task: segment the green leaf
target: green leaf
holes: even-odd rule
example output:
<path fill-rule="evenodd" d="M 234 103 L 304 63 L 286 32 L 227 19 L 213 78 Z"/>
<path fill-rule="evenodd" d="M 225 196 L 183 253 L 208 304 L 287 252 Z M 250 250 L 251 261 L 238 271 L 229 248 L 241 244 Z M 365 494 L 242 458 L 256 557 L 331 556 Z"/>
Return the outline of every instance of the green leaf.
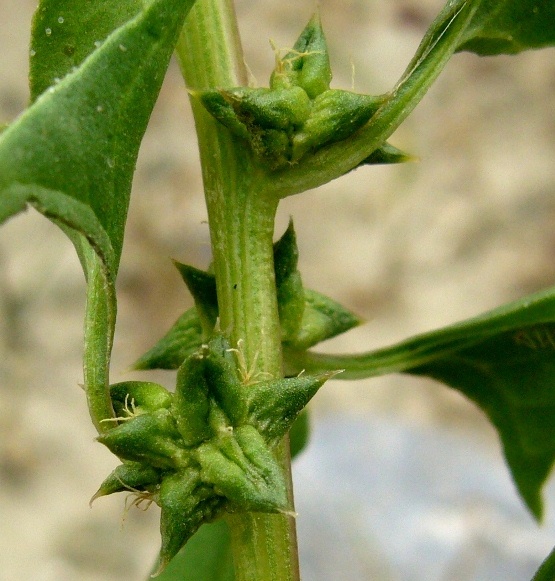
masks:
<path fill-rule="evenodd" d="M 144 4 L 141 0 L 121 0 L 117 2 L 110 0 L 83 1 L 75 0 L 42 0 L 34 15 L 32 26 L 30 53 L 30 68 L 29 77 L 32 102 L 45 90 L 81 64 L 89 54 L 96 50 L 110 33 L 136 16 Z"/>
<path fill-rule="evenodd" d="M 551 0 L 481 0 L 479 7 L 462 37 L 458 50 L 475 52 L 481 55 L 511 54 L 530 49 L 537 49 L 555 45 L 555 3 Z"/>
<path fill-rule="evenodd" d="M 231 538 L 227 524 L 223 519 L 216 522 L 202 525 L 198 532 L 189 540 L 185 546 L 170 562 L 164 571 L 157 577 L 157 581 L 233 581 L 234 577 L 233 564 L 231 549 Z"/>
<path fill-rule="evenodd" d="M 555 548 L 545 560 L 540 567 L 531 581 L 553 581 L 555 578 Z"/>
<path fill-rule="evenodd" d="M 200 476 L 203 482 L 213 487 L 219 495 L 224 496 L 232 502 L 236 509 L 257 512 L 283 512 L 287 510 L 289 503 L 284 477 L 275 457 L 258 431 L 253 426 L 245 425 L 234 429 L 232 433 L 222 434 L 219 439 L 201 444 L 196 452 L 201 469 Z"/>
<path fill-rule="evenodd" d="M 270 85 L 271 89 L 287 88 L 293 86 L 298 86 L 305 90 L 309 97 L 313 99 L 324 91 L 328 90 L 332 77 L 327 44 L 319 16 L 316 12 L 301 33 L 293 48 L 282 58 L 277 55 L 275 68 L 270 79 Z"/>
<path fill-rule="evenodd" d="M 26 112 L 0 135 L 0 222 L 31 204 L 48 217 L 83 234 L 101 257 L 111 279 L 115 278 L 120 255 L 133 173 L 139 146 L 182 24 L 194 0 L 153 0 L 133 18 L 112 32 L 98 49 L 91 53 L 73 72 L 67 58 L 57 67 L 51 62 L 59 52 L 59 45 L 52 48 L 54 56 L 41 59 L 41 52 L 50 48 L 38 42 L 39 26 L 55 18 L 57 25 L 47 26 L 54 41 L 64 24 L 72 26 L 72 20 L 79 19 L 82 6 L 90 2 L 43 2 L 36 19 L 33 43 L 37 42 L 32 88 L 34 97 L 58 74 L 69 73 L 42 94 Z M 112 19 L 113 27 L 134 8 L 134 2 Z M 73 39 L 84 42 L 85 34 L 73 33 Z M 110 28 L 108 20 L 104 20 L 104 31 Z M 56 21 L 61 15 L 64 19 L 63 25 Z"/>
<path fill-rule="evenodd" d="M 146 463 L 160 469 L 179 468 L 188 463 L 187 456 L 180 445 L 180 435 L 176 428 L 175 423 L 168 409 L 162 409 L 155 412 L 140 414 L 123 419 L 121 423 L 115 427 L 98 436 L 97 440 L 108 448 L 116 455 L 122 459 L 140 463 Z"/>
<path fill-rule="evenodd" d="M 176 425 L 186 446 L 192 446 L 196 445 L 210 437 L 209 415 L 211 404 L 209 397 L 209 388 L 205 376 L 205 361 L 201 354 L 187 358 L 179 370 L 177 375 L 173 409 L 172 410 Z"/>
<path fill-rule="evenodd" d="M 295 365 L 289 372 L 301 369 L 314 373 L 341 368 L 345 370 L 341 379 L 353 379 L 400 372 L 429 376 L 443 382 L 460 391 L 476 403 L 486 414 L 499 433 L 507 462 L 518 490 L 532 513 L 539 519 L 542 515 L 541 489 L 555 461 L 555 288 L 501 307 L 478 317 L 440 330 L 418 336 L 391 347 L 357 355 L 290 354 L 289 362 L 294 361 Z"/>

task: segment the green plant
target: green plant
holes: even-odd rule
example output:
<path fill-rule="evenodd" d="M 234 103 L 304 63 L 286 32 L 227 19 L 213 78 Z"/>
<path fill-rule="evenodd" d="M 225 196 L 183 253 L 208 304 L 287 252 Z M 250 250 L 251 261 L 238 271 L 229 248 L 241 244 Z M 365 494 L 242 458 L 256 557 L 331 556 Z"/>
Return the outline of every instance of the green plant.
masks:
<path fill-rule="evenodd" d="M 555 445 L 552 423 L 553 290 L 537 294 L 472 320 L 377 351 L 350 356 L 316 355 L 311 347 L 358 324 L 357 318 L 328 297 L 304 287 L 297 266 L 297 248 L 293 226 L 274 244 L 274 218 L 279 200 L 325 183 L 363 165 L 403 162 L 409 157 L 386 141 L 408 116 L 457 49 L 490 55 L 552 45 L 555 41 L 554 8 L 547 2 L 450 1 L 432 24 L 398 85 L 386 95 L 368 96 L 330 88 L 331 75 L 325 40 L 318 17 L 312 18 L 291 50 L 278 54 L 269 89 L 248 87 L 231 4 L 214 0 L 166 0 L 90 3 L 44 0 L 34 18 L 31 48 L 31 107 L 0 136 L 0 220 L 4 220 L 31 205 L 58 224 L 74 242 L 85 272 L 88 287 L 85 333 L 85 392 L 99 439 L 123 461 L 103 483 L 95 497 L 126 490 L 137 493 L 137 502 L 153 500 L 162 507 L 160 573 L 201 524 L 225 516 L 230 528 L 236 579 L 294 579 L 298 577 L 287 434 L 292 428 L 297 448 L 305 437 L 302 410 L 320 386 L 338 372 L 350 379 L 400 372 L 431 376 L 463 392 L 483 409 L 497 429 L 517 488 L 533 515 L 542 516 L 541 488 L 553 464 Z M 108 374 L 116 310 L 115 287 L 135 159 L 166 68 L 175 47 L 190 92 L 200 150 L 214 261 L 207 272 L 176 264 L 195 301 L 195 308 L 184 314 L 161 341 L 138 361 L 137 368 L 179 368 L 175 394 L 147 381 L 110 384 Z M 185 573 L 196 578 L 224 578 L 230 571 L 202 571 L 185 558 Z M 201 534 L 226 534 L 219 524 Z"/>

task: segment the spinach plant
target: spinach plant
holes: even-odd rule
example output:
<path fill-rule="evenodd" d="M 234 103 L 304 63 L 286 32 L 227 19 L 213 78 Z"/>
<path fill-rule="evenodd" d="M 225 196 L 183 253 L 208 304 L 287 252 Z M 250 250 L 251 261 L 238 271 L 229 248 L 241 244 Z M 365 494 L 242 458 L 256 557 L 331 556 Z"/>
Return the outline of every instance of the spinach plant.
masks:
<path fill-rule="evenodd" d="M 398 83 L 384 95 L 366 95 L 334 88 L 325 37 L 318 15 L 312 17 L 290 50 L 278 51 L 267 89 L 249 85 L 231 0 L 40 0 L 32 25 L 30 72 L 31 106 L 0 134 L 0 220 L 5 220 L 32 206 L 59 226 L 75 244 L 87 281 L 83 388 L 99 440 L 122 461 L 103 481 L 93 499 L 125 490 L 136 495 L 135 503 L 155 501 L 161 508 L 161 550 L 152 574 L 162 579 L 278 581 L 299 579 L 290 457 L 303 446 L 307 436 L 306 405 L 320 387 L 339 374 L 346 380 L 400 372 L 431 377 L 455 388 L 477 404 L 497 429 L 509 469 L 524 503 L 538 520 L 543 514 L 541 491 L 555 459 L 555 361 L 555 290 L 547 290 L 461 323 L 374 351 L 337 356 L 315 352 L 312 347 L 357 325 L 360 319 L 323 293 L 303 287 L 293 223 L 274 243 L 274 218 L 280 200 L 329 182 L 361 166 L 405 162 L 411 157 L 387 141 L 415 107 L 455 52 L 465 50 L 487 56 L 555 45 L 555 5 L 549 0 L 450 0 L 432 23 Z M 133 174 L 139 148 L 172 52 L 176 51 L 192 105 L 199 145 L 213 257 L 206 271 L 175 263 L 196 304 L 135 364 L 137 369 L 177 369 L 175 390 L 145 380 L 110 384 L 109 367 L 116 313 L 116 283 Z M 552 555 L 537 573 L 537 581 L 555 578 Z"/>

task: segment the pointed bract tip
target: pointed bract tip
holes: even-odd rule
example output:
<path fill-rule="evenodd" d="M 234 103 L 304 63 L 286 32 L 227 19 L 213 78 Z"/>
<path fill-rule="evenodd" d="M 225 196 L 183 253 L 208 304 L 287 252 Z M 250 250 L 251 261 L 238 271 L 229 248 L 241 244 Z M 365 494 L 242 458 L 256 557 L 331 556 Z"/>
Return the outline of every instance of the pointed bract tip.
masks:
<path fill-rule="evenodd" d="M 278 510 L 279 513 L 292 518 L 297 520 L 298 514 L 296 511 L 292 510 Z"/>
<path fill-rule="evenodd" d="M 92 505 L 94 501 L 103 496 L 105 496 L 105 495 L 102 490 L 102 488 L 99 488 L 97 492 L 93 495 L 89 501 L 89 507 L 92 508 Z"/>

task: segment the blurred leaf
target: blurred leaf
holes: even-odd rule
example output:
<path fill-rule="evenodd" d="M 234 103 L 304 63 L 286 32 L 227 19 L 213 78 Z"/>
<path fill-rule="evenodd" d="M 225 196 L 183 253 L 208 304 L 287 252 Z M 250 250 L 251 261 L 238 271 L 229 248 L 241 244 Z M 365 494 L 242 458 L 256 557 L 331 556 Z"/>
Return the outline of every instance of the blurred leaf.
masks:
<path fill-rule="evenodd" d="M 402 372 L 432 377 L 457 389 L 476 403 L 486 414 L 499 433 L 507 461 L 520 494 L 533 514 L 540 519 L 542 515 L 541 489 L 555 461 L 555 288 L 502 307 L 476 318 L 436 331 L 417 336 L 394 346 L 358 355 L 288 354 L 288 362 L 295 362 L 289 373 L 304 369 L 309 373 L 319 373 L 334 369 L 345 369 L 340 379 L 353 379 Z"/>
<path fill-rule="evenodd" d="M 510 54 L 529 49 L 537 49 L 555 45 L 555 2 L 551 0 L 481 0 L 478 9 L 465 31 L 459 44 L 458 50 L 470 51 L 483 55 Z"/>
<path fill-rule="evenodd" d="M 293 424 L 289 433 L 290 443 L 290 449 L 291 457 L 294 458 L 300 454 L 308 444 L 310 436 L 310 419 L 308 410 L 305 408 L 297 417 Z"/>
<path fill-rule="evenodd" d="M 555 548 L 545 560 L 540 567 L 531 581 L 555 581 Z"/>

